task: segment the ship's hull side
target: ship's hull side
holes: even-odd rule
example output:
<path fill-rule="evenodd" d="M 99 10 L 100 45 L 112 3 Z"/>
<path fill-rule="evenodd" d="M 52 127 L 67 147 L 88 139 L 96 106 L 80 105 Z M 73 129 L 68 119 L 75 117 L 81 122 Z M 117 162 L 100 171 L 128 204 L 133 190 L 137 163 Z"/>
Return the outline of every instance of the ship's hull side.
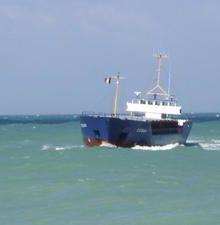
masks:
<path fill-rule="evenodd" d="M 189 134 L 191 127 L 191 122 L 187 121 L 183 124 L 181 126 L 176 124 L 163 124 L 167 122 L 162 121 L 158 121 L 154 124 L 152 124 L 152 121 L 147 121 L 117 118 L 118 117 L 107 117 L 82 115 L 80 119 L 82 134 L 84 141 L 86 145 L 91 147 L 100 145 L 103 143 L 109 143 L 117 146 L 124 147 L 132 147 L 136 145 L 145 146 L 159 146 L 176 143 L 184 144 Z"/>

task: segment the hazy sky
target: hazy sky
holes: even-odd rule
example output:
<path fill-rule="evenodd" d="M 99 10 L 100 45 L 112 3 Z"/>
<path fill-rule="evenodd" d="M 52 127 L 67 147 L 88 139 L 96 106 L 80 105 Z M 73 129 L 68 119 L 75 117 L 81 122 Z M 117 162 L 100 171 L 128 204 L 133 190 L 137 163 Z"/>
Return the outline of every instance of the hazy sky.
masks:
<path fill-rule="evenodd" d="M 177 96 L 182 105 L 185 112 L 201 112 L 220 111 L 220 12 L 220 1 L 187 0 L 183 1 L 175 0 L 108 0 L 61 0 L 0 0 L 0 96 L 1 101 L 0 114 L 65 113 L 79 113 L 83 111 L 108 111 L 112 110 L 114 85 L 104 85 L 104 77 L 114 75 L 119 71 L 127 78 L 121 82 L 120 97 L 120 108 L 124 111 L 126 102 L 133 96 L 133 91 L 139 90 L 144 93 L 152 87 L 155 80 L 156 63 L 152 56 L 153 52 L 161 51 L 167 52 L 170 56 L 172 79 L 171 91 Z M 163 77 L 164 85 L 167 89 L 168 61 L 163 66 Z"/>

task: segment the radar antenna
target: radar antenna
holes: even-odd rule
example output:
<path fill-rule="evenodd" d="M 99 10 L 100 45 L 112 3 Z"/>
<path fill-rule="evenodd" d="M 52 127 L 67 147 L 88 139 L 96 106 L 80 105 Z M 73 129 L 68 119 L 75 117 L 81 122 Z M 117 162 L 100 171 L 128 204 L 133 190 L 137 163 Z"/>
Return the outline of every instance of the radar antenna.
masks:
<path fill-rule="evenodd" d="M 142 93 L 138 91 L 134 91 L 134 93 L 137 99 L 138 98 L 139 98 L 141 94 Z"/>

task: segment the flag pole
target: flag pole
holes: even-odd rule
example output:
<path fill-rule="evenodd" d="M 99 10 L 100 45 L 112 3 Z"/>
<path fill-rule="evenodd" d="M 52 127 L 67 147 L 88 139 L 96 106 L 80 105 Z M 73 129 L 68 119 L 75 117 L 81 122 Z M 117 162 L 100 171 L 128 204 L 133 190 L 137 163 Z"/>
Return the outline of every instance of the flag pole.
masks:
<path fill-rule="evenodd" d="M 119 72 L 118 72 L 117 76 L 116 76 L 112 78 L 116 79 L 116 85 L 115 92 L 114 101 L 113 116 L 116 117 L 117 113 L 118 106 L 118 102 L 119 88 L 120 80 L 125 78 L 121 76 Z"/>

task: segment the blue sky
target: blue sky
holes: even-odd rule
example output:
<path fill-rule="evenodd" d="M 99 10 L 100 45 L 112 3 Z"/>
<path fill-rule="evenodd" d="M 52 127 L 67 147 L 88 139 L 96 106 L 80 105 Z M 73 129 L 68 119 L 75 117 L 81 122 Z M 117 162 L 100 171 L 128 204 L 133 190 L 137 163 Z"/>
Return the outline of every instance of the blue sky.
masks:
<path fill-rule="evenodd" d="M 172 73 L 171 92 L 177 96 L 182 105 L 185 112 L 205 112 L 220 111 L 219 85 L 220 81 L 220 13 L 220 1 L 205 1 L 149 0 L 126 0 L 110 1 L 88 0 L 73 1 L 67 0 L 59 1 L 40 0 L 36 1 L 24 0 L 0 0 L 0 91 L 1 101 L 0 114 L 17 114 L 78 113 L 85 111 L 112 111 L 114 86 L 104 86 L 104 77 L 114 75 L 119 71 L 127 78 L 121 82 L 120 97 L 120 110 L 124 111 L 126 101 L 133 96 L 133 91 L 139 90 L 144 93 L 152 87 L 155 80 L 156 63 L 152 56 L 153 52 L 161 51 L 169 54 L 172 67 Z M 163 65 L 163 82 L 165 87 L 167 86 L 168 62 Z"/>

